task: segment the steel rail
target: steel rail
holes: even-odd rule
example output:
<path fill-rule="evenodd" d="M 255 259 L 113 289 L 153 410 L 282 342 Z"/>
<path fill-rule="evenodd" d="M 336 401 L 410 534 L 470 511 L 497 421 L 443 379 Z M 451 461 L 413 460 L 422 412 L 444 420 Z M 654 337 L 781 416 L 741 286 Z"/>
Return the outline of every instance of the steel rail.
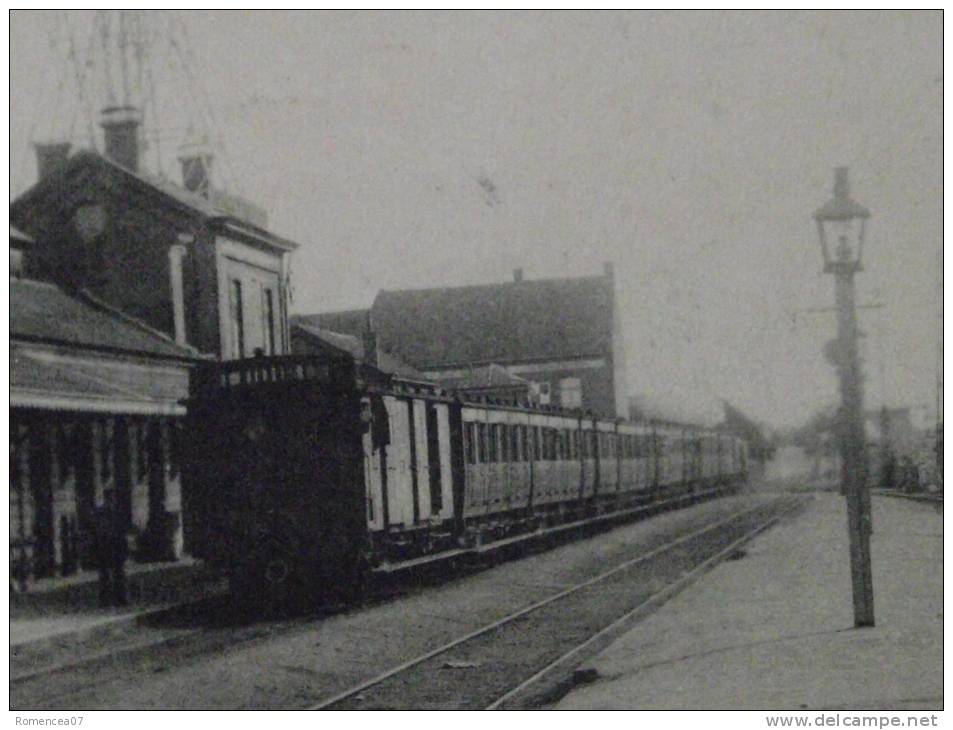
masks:
<path fill-rule="evenodd" d="M 649 560 L 680 545 L 755 512 L 764 509 L 766 505 L 759 506 L 742 510 L 693 532 L 689 533 L 639 556 L 626 561 L 605 572 L 529 605 L 427 652 L 402 663 L 361 683 L 306 708 L 308 710 L 322 710 L 355 696 L 368 689 L 380 684 L 390 678 L 475 638 L 488 633 L 521 617 L 538 610 L 563 598 L 600 582 L 622 571 Z"/>
<path fill-rule="evenodd" d="M 779 522 L 781 518 L 801 505 L 802 500 L 795 500 L 792 504 L 742 536 L 714 555 L 706 559 L 680 578 L 659 590 L 601 630 L 545 666 L 534 674 L 484 708 L 486 710 L 495 710 L 537 682 L 557 667 L 571 659 L 586 649 L 623 628 L 640 614 L 666 601 L 750 540 Z"/>

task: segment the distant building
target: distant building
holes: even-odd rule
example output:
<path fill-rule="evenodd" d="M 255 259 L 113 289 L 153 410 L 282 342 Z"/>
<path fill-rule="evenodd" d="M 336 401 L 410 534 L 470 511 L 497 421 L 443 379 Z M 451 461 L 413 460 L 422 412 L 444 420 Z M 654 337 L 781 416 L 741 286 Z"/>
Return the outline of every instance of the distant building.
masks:
<path fill-rule="evenodd" d="M 101 300 L 182 343 L 222 359 L 250 357 L 259 349 L 266 354 L 290 352 L 287 312 L 289 257 L 297 245 L 264 229 L 264 215 L 242 200 L 214 191 L 205 177 L 207 159 L 183 157 L 184 187 L 139 172 L 137 141 L 132 119 L 113 119 L 104 125 L 107 157 L 85 150 L 69 157 L 69 145 L 45 145 L 38 148 L 40 181 L 10 204 L 10 222 L 35 240 L 28 275 L 45 278 L 73 290 L 86 290 Z"/>
<path fill-rule="evenodd" d="M 325 330 L 311 326 L 294 323 L 292 327 L 292 351 L 296 354 L 322 355 L 331 359 L 343 359 L 367 363 L 390 375 L 397 375 L 406 380 L 427 380 L 422 374 L 399 357 L 378 348 L 375 344 L 368 348 L 367 335 L 362 337 Z"/>
<path fill-rule="evenodd" d="M 896 407 L 868 411 L 865 415 L 866 438 L 872 485 L 888 488 L 900 488 L 912 490 L 928 487 L 942 490 L 942 459 L 938 461 L 936 457 L 937 434 L 935 426 L 915 426 L 913 411 L 910 407 Z"/>
<path fill-rule="evenodd" d="M 614 293 L 614 274 L 609 264 L 601 276 L 526 281 L 518 269 L 511 283 L 420 290 L 380 291 L 370 309 L 299 316 L 294 319 L 298 324 L 359 336 L 369 316 L 383 348 L 403 358 L 429 379 L 444 382 L 466 379 L 476 369 L 499 365 L 509 374 L 539 384 L 540 394 L 554 405 L 591 410 L 600 414 L 625 416 L 627 409 L 624 375 L 624 357 Z"/>
<path fill-rule="evenodd" d="M 466 397 L 475 399 L 486 398 L 502 400 L 508 402 L 545 404 L 541 397 L 539 384 L 518 375 L 512 374 L 503 365 L 491 364 L 471 369 L 463 376 L 443 379 L 440 383 L 443 387 L 457 392 Z"/>
<path fill-rule="evenodd" d="M 22 277 L 23 248 L 32 242 L 21 232 L 11 228 L 10 333 L 10 538 L 11 578 L 23 585 L 30 579 L 94 568 L 89 539 L 93 512 L 107 488 L 115 489 L 133 534 L 135 560 L 174 560 L 184 552 L 181 481 L 178 473 L 179 421 L 186 410 L 180 401 L 188 395 L 188 373 L 197 353 L 84 293 L 68 293 L 55 284 Z"/>

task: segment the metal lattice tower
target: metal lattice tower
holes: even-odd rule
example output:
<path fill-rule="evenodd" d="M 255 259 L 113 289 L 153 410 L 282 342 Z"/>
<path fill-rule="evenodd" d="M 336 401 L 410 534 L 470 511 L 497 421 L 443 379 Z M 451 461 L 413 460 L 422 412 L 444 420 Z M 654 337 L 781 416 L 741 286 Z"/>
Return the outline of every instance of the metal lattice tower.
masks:
<path fill-rule="evenodd" d="M 98 123 L 104 108 L 134 108 L 140 116 L 139 138 L 143 171 L 162 177 L 176 169 L 176 153 L 182 146 L 207 147 L 227 169 L 228 161 L 218 121 L 197 62 L 185 17 L 175 11 L 102 10 L 49 13 L 48 32 L 53 74 L 39 111 L 44 120 L 31 126 L 31 142 L 42 145 L 68 143 L 75 147 L 102 150 L 104 140 Z"/>

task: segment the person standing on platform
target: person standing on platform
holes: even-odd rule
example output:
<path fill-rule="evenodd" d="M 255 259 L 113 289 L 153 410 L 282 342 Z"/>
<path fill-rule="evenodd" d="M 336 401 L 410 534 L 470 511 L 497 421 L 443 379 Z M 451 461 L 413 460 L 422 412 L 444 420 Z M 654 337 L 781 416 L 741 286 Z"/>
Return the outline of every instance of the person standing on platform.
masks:
<path fill-rule="evenodd" d="M 107 489 L 104 494 L 104 504 L 96 511 L 94 542 L 96 561 L 99 574 L 99 601 L 101 607 L 120 606 L 128 605 L 126 586 L 125 563 L 128 556 L 128 547 L 126 535 L 126 527 L 118 511 L 115 490 Z"/>

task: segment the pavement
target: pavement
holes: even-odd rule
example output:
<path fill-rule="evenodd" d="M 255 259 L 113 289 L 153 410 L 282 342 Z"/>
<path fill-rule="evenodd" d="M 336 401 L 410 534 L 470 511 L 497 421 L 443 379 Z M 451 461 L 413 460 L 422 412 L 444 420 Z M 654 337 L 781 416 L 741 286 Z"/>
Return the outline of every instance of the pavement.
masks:
<path fill-rule="evenodd" d="M 12 659 L 26 659 L 38 654 L 46 655 L 53 649 L 67 650 L 71 645 L 92 640 L 102 640 L 133 627 L 146 618 L 165 611 L 174 606 L 214 596 L 226 590 L 224 582 L 207 571 L 201 561 L 184 559 L 175 563 L 127 566 L 127 582 L 130 605 L 122 608 L 98 608 L 98 580 L 96 572 L 87 572 L 71 576 L 45 579 L 34 583 L 28 592 L 10 594 L 9 642 Z"/>
<path fill-rule="evenodd" d="M 836 494 L 818 493 L 807 508 L 749 543 L 739 559 L 723 562 L 576 671 L 576 676 L 595 681 L 576 687 L 558 703 L 557 709 L 659 710 L 663 709 L 794 710 L 840 709 L 877 711 L 942 709 L 943 572 L 942 567 L 943 527 L 942 506 L 878 496 L 873 497 L 872 556 L 876 627 L 853 629 L 853 619 L 845 500 Z"/>

